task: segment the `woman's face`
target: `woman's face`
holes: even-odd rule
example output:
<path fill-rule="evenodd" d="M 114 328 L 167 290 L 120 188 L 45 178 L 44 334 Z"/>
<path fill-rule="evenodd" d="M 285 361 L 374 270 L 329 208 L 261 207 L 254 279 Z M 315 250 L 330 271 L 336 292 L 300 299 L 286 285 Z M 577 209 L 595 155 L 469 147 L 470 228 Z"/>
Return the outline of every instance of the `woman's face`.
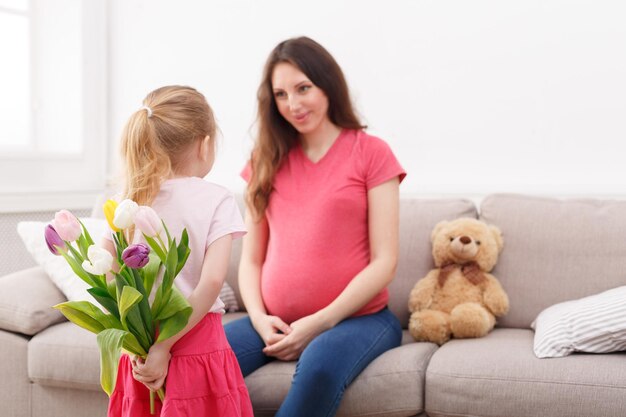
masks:
<path fill-rule="evenodd" d="M 329 103 L 326 94 L 318 87 L 310 81 L 306 75 L 295 66 L 289 63 L 281 62 L 274 67 L 271 80 L 274 97 L 280 114 L 301 134 L 308 134 L 316 132 L 320 127 L 329 122 L 328 115 L 328 109 Z"/>

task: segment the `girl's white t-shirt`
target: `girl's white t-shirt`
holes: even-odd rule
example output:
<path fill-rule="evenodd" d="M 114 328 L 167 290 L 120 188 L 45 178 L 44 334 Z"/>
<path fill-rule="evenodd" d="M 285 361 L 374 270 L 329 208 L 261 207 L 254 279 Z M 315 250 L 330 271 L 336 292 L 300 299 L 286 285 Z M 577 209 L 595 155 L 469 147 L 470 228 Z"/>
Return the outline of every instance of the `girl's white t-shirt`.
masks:
<path fill-rule="evenodd" d="M 232 193 L 224 187 L 214 184 L 197 177 L 185 177 L 166 180 L 162 185 L 158 194 L 151 206 L 164 221 L 172 238 L 179 242 L 184 228 L 186 228 L 189 236 L 190 255 L 185 265 L 173 282 L 184 296 L 188 297 L 199 282 L 205 253 L 210 244 L 227 234 L 231 234 L 233 239 L 241 237 L 247 232 L 238 206 Z M 218 297 L 209 312 L 224 313 L 224 303 Z M 140 233 L 135 233 L 134 243 L 145 241 Z"/>

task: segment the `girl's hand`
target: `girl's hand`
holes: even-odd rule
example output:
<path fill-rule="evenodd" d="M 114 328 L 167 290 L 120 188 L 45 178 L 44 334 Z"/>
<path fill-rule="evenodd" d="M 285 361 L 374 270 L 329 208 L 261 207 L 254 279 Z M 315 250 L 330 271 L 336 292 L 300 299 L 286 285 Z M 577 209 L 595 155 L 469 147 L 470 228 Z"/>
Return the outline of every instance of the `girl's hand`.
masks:
<path fill-rule="evenodd" d="M 145 361 L 140 357 L 136 357 L 131 361 L 133 366 L 133 377 L 138 381 L 142 383 L 151 390 L 155 391 L 161 388 L 164 384 L 167 375 L 169 363 L 171 356 L 168 349 L 166 349 L 157 345 L 153 345 L 150 349 L 146 358 Z"/>
<path fill-rule="evenodd" d="M 311 315 L 302 318 L 296 321 L 291 324 L 291 331 L 288 335 L 284 335 L 281 340 L 266 347 L 263 351 L 266 355 L 275 357 L 280 360 L 287 361 L 292 361 L 298 359 L 305 348 L 312 340 L 324 331 L 331 327 L 315 315 Z"/>
<path fill-rule="evenodd" d="M 254 328 L 261 337 L 267 346 L 270 346 L 284 339 L 284 337 L 292 332 L 292 328 L 283 321 L 283 320 L 276 316 L 272 316 L 265 314 L 258 314 L 251 318 L 252 323 Z"/>

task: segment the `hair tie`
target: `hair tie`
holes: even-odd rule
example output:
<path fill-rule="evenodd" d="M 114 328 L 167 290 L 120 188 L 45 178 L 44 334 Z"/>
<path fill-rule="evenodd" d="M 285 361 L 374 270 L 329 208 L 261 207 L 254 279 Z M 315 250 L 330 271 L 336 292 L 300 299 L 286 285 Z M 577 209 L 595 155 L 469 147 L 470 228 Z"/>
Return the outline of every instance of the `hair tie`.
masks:
<path fill-rule="evenodd" d="M 151 118 L 153 113 L 151 108 L 148 106 L 145 105 L 141 107 L 141 110 L 146 110 L 147 112 L 147 117 L 150 118 Z"/>

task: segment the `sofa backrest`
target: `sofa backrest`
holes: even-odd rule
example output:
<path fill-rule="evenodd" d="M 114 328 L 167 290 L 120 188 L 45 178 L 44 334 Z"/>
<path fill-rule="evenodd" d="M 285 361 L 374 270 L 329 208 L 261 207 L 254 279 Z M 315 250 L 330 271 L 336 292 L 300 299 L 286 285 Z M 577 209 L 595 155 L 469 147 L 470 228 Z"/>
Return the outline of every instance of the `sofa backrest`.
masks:
<path fill-rule="evenodd" d="M 461 199 L 420 199 L 402 197 L 400 204 L 400 240 L 399 261 L 396 276 L 389 288 L 389 308 L 400 320 L 405 329 L 408 322 L 408 297 L 410 292 L 417 280 L 423 277 L 434 267 L 431 252 L 430 236 L 435 224 L 442 220 L 450 220 L 460 217 L 477 217 L 477 210 L 472 201 Z M 238 289 L 237 276 L 238 263 L 241 252 L 241 239 L 234 241 L 227 281 L 235 290 L 240 306 L 243 306 Z M 243 204 L 240 195 L 238 201 L 243 214 Z"/>
<path fill-rule="evenodd" d="M 500 327 L 528 328 L 537 315 L 546 307 L 564 301 L 583 297 L 626 284 L 626 201 L 602 200 L 563 200 L 515 195 L 497 194 L 486 197 L 481 204 L 481 219 L 498 226 L 503 231 L 504 249 L 492 273 L 500 280 L 510 299 L 510 312 L 497 321 Z"/>
<path fill-rule="evenodd" d="M 434 266 L 430 236 L 435 225 L 442 220 L 451 220 L 461 217 L 477 218 L 477 209 L 472 201 L 463 199 L 422 199 L 401 197 L 400 208 L 400 228 L 399 257 L 398 266 L 395 278 L 389 287 L 389 308 L 399 319 L 403 328 L 407 327 L 409 315 L 408 306 L 408 300 L 410 292 L 417 281 L 425 276 Z"/>

